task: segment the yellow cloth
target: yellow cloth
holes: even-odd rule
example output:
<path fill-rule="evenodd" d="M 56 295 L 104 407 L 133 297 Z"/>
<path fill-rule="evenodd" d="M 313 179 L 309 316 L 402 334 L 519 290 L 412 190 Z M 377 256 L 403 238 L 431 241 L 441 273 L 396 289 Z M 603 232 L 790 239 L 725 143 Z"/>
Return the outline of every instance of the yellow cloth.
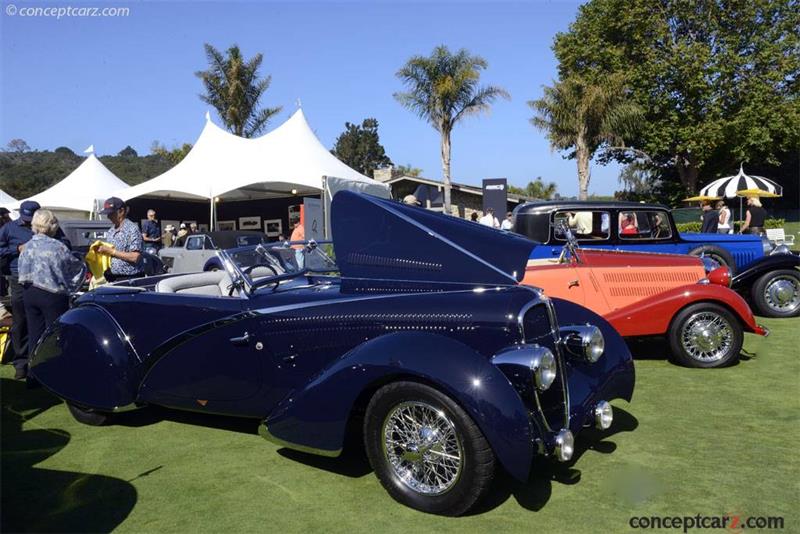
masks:
<path fill-rule="evenodd" d="M 8 363 L 6 360 L 5 348 L 6 348 L 8 337 L 10 331 L 10 327 L 0 327 L 0 360 L 4 363 Z"/>
<path fill-rule="evenodd" d="M 112 259 L 110 255 L 98 253 L 97 250 L 100 246 L 104 246 L 113 249 L 113 245 L 109 243 L 98 240 L 91 244 L 87 253 L 85 259 L 94 278 L 99 279 L 104 276 L 104 272 L 110 268 Z"/>

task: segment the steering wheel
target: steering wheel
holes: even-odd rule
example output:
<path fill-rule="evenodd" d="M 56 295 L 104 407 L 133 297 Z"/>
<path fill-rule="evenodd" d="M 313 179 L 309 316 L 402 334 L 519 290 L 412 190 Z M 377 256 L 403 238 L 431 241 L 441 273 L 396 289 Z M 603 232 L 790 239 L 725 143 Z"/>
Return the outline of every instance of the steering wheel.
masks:
<path fill-rule="evenodd" d="M 251 272 L 257 268 L 258 267 L 266 267 L 270 269 L 276 277 L 279 274 L 275 268 L 271 265 L 267 264 L 256 264 L 245 268 L 243 272 L 249 276 Z"/>

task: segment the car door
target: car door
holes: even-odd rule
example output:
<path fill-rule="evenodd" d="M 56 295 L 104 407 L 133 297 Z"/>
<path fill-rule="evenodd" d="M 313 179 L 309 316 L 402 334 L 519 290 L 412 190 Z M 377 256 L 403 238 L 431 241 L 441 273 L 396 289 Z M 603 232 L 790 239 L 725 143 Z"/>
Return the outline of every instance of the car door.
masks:
<path fill-rule="evenodd" d="M 203 316 L 205 310 L 214 309 L 214 314 L 204 314 L 217 319 L 201 321 L 186 331 L 178 332 L 168 341 L 154 350 L 148 357 L 149 368 L 142 384 L 143 399 L 149 402 L 175 407 L 194 408 L 217 405 L 216 411 L 227 412 L 218 406 L 233 406 L 257 395 L 263 386 L 263 346 L 257 343 L 258 318 L 243 312 L 245 300 L 233 297 L 215 297 L 192 294 L 169 294 L 162 297 L 161 311 L 164 316 L 170 313 L 188 313 Z M 221 318 L 219 312 L 221 307 L 225 311 Z M 241 413 L 237 408 L 230 413 Z"/>
<path fill-rule="evenodd" d="M 197 272 L 201 271 L 205 263 L 207 254 L 205 248 L 206 235 L 193 235 L 187 237 L 184 249 L 179 255 L 180 261 L 176 257 L 175 264 L 177 267 L 177 272 Z"/>

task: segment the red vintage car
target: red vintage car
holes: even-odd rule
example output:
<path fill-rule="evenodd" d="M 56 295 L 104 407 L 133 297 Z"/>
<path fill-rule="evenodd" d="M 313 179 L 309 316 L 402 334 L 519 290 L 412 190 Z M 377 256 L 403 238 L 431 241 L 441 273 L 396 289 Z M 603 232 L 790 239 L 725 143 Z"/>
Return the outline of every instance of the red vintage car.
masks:
<path fill-rule="evenodd" d="M 731 277 L 729 268 L 716 266 L 708 260 L 686 255 L 642 253 L 578 248 L 575 239 L 568 239 L 560 258 L 529 260 L 522 283 L 541 288 L 550 296 L 566 299 L 586 307 L 603 316 L 626 338 L 645 336 L 667 336 L 673 357 L 681 364 L 692 367 L 720 367 L 736 361 L 741 351 L 744 331 L 767 336 L 769 330 L 757 324 L 746 301 L 728 287 Z M 572 237 L 568 229 L 563 231 Z"/>

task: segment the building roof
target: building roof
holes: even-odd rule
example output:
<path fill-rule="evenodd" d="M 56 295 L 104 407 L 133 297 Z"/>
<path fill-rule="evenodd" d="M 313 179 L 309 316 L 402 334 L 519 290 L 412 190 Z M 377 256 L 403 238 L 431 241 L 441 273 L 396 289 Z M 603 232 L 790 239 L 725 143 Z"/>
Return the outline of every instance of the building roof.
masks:
<path fill-rule="evenodd" d="M 443 187 L 443 182 L 423 177 L 415 177 L 402 175 L 381 182 L 390 185 L 403 181 L 409 181 L 436 187 Z M 483 192 L 482 187 L 459 183 L 455 182 L 451 182 L 452 190 L 482 196 Z M 507 196 L 508 201 L 516 203 L 522 203 L 531 199 L 528 197 L 508 193 Z"/>

